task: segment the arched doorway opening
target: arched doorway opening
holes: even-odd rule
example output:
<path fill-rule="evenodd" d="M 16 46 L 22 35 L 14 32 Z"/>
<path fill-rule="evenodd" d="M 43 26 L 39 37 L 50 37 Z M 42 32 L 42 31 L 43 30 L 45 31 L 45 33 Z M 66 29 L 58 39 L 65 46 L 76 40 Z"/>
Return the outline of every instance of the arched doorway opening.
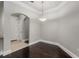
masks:
<path fill-rule="evenodd" d="M 14 17 L 14 22 L 16 23 L 12 26 L 16 27 L 11 31 L 13 31 L 12 35 L 11 44 L 11 52 L 13 52 L 23 48 L 27 46 L 28 46 L 29 42 L 29 19 L 30 21 L 29 17 L 21 13 L 14 13 L 13 12 L 12 17 Z M 12 20 L 13 20 L 13 19 L 12 18 Z"/>

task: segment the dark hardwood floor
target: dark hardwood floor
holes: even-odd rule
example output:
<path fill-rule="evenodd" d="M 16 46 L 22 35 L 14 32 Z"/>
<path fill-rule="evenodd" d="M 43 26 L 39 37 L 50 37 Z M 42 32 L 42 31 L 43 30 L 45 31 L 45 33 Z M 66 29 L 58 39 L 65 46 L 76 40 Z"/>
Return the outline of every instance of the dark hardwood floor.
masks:
<path fill-rule="evenodd" d="M 58 46 L 54 45 L 47 44 L 47 43 L 46 43 L 41 42 L 37 43 L 28 47 L 25 48 L 17 51 L 8 55 L 4 56 L 1 56 L 1 58 L 71 58 L 69 55 L 60 48 Z"/>

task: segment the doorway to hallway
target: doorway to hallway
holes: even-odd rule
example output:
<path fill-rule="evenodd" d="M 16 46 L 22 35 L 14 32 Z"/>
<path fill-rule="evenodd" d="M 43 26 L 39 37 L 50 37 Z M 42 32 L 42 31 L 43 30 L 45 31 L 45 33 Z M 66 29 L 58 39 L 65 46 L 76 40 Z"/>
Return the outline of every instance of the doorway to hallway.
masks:
<path fill-rule="evenodd" d="M 13 30 L 15 29 L 15 33 L 13 33 L 14 36 L 13 37 L 10 42 L 11 42 L 10 46 L 11 48 L 11 52 L 14 52 L 21 49 L 26 48 L 24 47 L 28 46 L 29 42 L 29 17 L 26 16 L 26 15 L 19 13 L 15 13 L 11 15 L 15 17 L 16 17 L 14 21 L 16 22 L 14 27 L 15 27 Z M 13 21 L 13 20 L 12 19 L 12 21 Z"/>

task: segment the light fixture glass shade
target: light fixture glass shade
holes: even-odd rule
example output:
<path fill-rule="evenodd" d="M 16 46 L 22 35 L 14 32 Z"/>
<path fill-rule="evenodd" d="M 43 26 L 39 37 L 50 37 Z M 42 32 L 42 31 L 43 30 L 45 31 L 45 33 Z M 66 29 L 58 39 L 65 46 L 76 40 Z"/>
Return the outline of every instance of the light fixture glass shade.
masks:
<path fill-rule="evenodd" d="M 40 18 L 39 20 L 43 22 L 47 20 L 46 18 Z"/>

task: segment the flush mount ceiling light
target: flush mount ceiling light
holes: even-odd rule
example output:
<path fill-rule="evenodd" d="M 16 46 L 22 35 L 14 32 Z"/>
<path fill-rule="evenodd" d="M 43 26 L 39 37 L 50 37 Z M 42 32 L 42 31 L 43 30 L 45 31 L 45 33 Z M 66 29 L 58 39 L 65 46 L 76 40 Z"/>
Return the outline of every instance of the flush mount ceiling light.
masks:
<path fill-rule="evenodd" d="M 43 22 L 47 20 L 46 18 L 40 18 L 39 20 Z"/>
<path fill-rule="evenodd" d="M 38 19 L 43 22 L 47 20 L 44 16 L 44 1 L 41 1 L 42 5 L 42 16 Z"/>

